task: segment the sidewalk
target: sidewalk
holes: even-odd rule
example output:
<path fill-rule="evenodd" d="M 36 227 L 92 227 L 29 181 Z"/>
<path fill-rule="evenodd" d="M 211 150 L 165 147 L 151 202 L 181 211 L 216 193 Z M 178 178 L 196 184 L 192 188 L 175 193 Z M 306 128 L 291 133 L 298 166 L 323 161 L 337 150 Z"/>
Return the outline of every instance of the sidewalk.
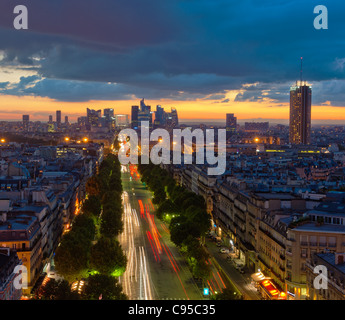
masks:
<path fill-rule="evenodd" d="M 244 296 L 246 300 L 260 300 L 260 296 L 255 287 L 252 283 L 251 280 L 250 274 L 246 273 L 242 274 L 235 268 L 235 262 L 225 259 L 229 254 L 223 254 L 219 252 L 219 247 L 216 246 L 216 243 L 211 241 L 210 239 L 206 238 L 205 241 L 206 245 L 206 249 L 215 260 L 228 278 L 233 284 Z M 237 262 L 241 264 L 241 260 L 237 259 L 233 259 Z M 230 253 L 233 257 L 235 256 Z"/>

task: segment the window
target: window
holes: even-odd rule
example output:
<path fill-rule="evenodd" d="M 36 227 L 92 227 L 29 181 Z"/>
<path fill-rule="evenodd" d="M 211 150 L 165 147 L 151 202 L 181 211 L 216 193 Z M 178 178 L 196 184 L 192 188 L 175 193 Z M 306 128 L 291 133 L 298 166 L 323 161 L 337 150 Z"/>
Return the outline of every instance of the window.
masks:
<path fill-rule="evenodd" d="M 320 236 L 319 240 L 319 244 L 320 246 L 324 246 L 324 248 L 327 244 L 326 243 L 326 237 L 324 236 Z"/>
<path fill-rule="evenodd" d="M 301 245 L 307 245 L 308 240 L 308 236 L 302 235 L 301 234 L 300 242 L 301 240 Z"/>
<path fill-rule="evenodd" d="M 336 237 L 328 237 L 328 245 L 331 247 L 336 247 Z"/>

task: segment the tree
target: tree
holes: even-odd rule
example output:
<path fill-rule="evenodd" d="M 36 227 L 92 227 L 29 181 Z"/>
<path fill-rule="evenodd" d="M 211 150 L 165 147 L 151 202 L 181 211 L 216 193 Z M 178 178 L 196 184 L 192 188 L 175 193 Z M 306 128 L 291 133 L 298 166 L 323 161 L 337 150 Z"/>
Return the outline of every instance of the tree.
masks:
<path fill-rule="evenodd" d="M 195 223 L 189 221 L 185 221 L 183 217 L 181 215 L 177 217 L 171 219 L 170 228 L 169 226 L 170 230 L 171 241 L 175 243 L 178 247 L 181 247 L 184 243 L 184 242 L 188 237 L 189 236 L 196 238 L 200 237 L 200 232 L 195 224 Z"/>
<path fill-rule="evenodd" d="M 194 276 L 195 277 L 203 280 L 207 280 L 210 276 L 211 274 L 211 269 L 210 265 L 206 264 L 205 260 L 196 260 L 196 264 L 194 266 L 192 271 Z"/>
<path fill-rule="evenodd" d="M 163 188 L 161 187 L 157 189 L 154 192 L 154 197 L 152 201 L 155 204 L 159 204 L 163 202 L 166 198 L 166 194 Z"/>
<path fill-rule="evenodd" d="M 89 250 L 91 243 L 89 239 L 82 233 L 78 232 L 73 232 L 73 229 L 63 237 L 61 242 L 56 251 L 54 260 L 56 269 L 59 274 L 69 281 L 75 280 L 84 276 L 88 268 Z"/>
<path fill-rule="evenodd" d="M 100 233 L 104 236 L 109 237 L 114 237 L 121 233 L 123 229 L 122 212 L 121 210 L 118 210 L 110 208 L 104 208 L 101 217 L 100 229 Z"/>
<path fill-rule="evenodd" d="M 117 272 L 125 270 L 127 262 L 127 259 L 122 250 L 121 246 L 118 241 L 112 238 L 101 237 L 97 242 L 91 249 L 90 260 L 90 268 L 95 270 L 102 274 L 110 275 L 117 271 Z"/>
<path fill-rule="evenodd" d="M 75 217 L 72 227 L 73 229 L 73 233 L 79 232 L 77 233 L 82 233 L 87 239 L 91 241 L 94 239 L 96 230 L 94 220 L 91 215 L 89 215 L 84 213 Z"/>
<path fill-rule="evenodd" d="M 161 219 L 163 214 L 167 214 L 177 213 L 178 210 L 175 204 L 169 199 L 165 199 L 159 206 L 156 212 L 158 218 Z"/>
<path fill-rule="evenodd" d="M 82 295 L 82 299 L 87 300 L 100 300 L 98 299 L 107 300 L 127 300 L 128 298 L 122 291 L 122 286 L 118 282 L 116 278 L 108 275 L 96 274 L 88 277 L 87 285 L 85 285 L 85 289 Z"/>
<path fill-rule="evenodd" d="M 90 195 L 94 195 L 97 196 L 100 192 L 100 184 L 99 180 L 97 176 L 91 176 L 87 181 L 85 186 L 86 190 L 86 193 Z"/>
<path fill-rule="evenodd" d="M 101 211 L 101 202 L 99 197 L 95 195 L 90 195 L 84 202 L 82 207 L 82 211 L 85 213 L 88 213 L 93 215 L 94 216 L 98 217 Z"/>
<path fill-rule="evenodd" d="M 80 299 L 78 293 L 74 292 L 71 291 L 71 287 L 67 280 L 64 279 L 58 280 L 51 278 L 45 285 L 41 287 L 38 293 L 38 298 L 44 300 L 76 300 Z"/>

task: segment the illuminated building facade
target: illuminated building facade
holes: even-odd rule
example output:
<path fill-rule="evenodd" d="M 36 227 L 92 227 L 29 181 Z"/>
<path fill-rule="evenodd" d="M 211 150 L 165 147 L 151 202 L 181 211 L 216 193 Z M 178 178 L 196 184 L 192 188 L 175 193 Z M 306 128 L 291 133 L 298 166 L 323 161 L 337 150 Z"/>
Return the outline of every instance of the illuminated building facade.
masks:
<path fill-rule="evenodd" d="M 311 102 L 312 92 L 311 87 L 304 82 L 301 81 L 291 88 L 290 93 L 290 112 L 289 135 L 289 142 L 292 144 L 303 144 L 305 145 L 310 144 L 311 118 Z"/>

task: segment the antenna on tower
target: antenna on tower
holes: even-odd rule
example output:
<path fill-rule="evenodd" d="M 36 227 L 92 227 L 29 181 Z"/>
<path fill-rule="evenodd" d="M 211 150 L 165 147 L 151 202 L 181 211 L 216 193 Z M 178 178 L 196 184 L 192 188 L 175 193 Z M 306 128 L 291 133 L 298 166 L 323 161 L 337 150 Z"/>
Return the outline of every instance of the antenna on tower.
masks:
<path fill-rule="evenodd" d="M 300 80 L 302 86 L 303 72 L 303 57 L 301 57 L 301 65 L 300 76 Z"/>

